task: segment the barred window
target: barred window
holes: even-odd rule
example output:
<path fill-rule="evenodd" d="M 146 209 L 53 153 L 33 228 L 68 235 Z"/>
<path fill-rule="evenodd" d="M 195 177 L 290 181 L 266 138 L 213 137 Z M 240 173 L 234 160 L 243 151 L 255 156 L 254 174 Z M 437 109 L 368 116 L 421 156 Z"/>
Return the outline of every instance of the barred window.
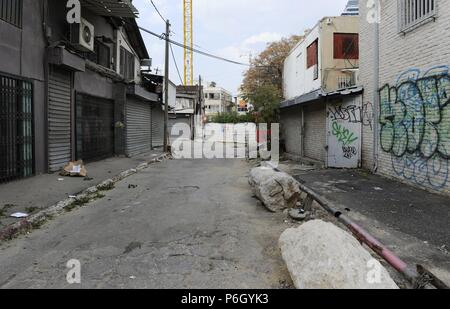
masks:
<path fill-rule="evenodd" d="M 22 27 L 22 18 L 23 4 L 23 0 L 0 0 L 0 19 L 13 25 L 20 28 Z"/>
<path fill-rule="evenodd" d="M 438 0 L 398 0 L 399 20 L 399 27 L 401 32 L 405 32 L 414 28 L 425 22 L 430 20 L 435 17 L 437 10 L 437 4 Z"/>

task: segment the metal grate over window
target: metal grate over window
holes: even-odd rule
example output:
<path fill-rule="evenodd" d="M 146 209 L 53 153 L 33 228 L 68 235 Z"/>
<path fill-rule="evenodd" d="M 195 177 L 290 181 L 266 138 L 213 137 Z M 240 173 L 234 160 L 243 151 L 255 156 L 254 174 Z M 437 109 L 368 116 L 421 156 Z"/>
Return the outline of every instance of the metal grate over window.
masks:
<path fill-rule="evenodd" d="M 32 176 L 34 172 L 34 165 L 33 154 L 34 150 L 33 115 L 33 90 L 31 82 L 0 75 L 0 183 L 10 181 L 16 179 Z"/>
<path fill-rule="evenodd" d="M 23 4 L 23 0 L 0 0 L 0 19 L 20 28 L 22 27 L 22 18 Z"/>
<path fill-rule="evenodd" d="M 399 27 L 401 32 L 405 32 L 412 29 L 421 24 L 435 17 L 437 10 L 437 4 L 438 0 L 398 0 L 399 20 Z"/>

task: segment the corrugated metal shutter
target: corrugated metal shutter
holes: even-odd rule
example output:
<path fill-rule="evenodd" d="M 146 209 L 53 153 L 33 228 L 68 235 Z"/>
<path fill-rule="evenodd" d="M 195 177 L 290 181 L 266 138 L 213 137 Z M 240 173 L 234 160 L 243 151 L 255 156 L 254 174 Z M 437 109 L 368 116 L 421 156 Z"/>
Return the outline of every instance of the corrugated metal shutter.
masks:
<path fill-rule="evenodd" d="M 157 104 L 152 110 L 152 119 L 151 123 L 152 131 L 152 146 L 153 148 L 162 147 L 164 146 L 164 111 L 163 111 L 161 106 Z"/>
<path fill-rule="evenodd" d="M 150 103 L 141 102 L 133 100 L 127 99 L 126 112 L 126 146 L 128 156 L 133 156 L 151 151 L 151 108 Z"/>
<path fill-rule="evenodd" d="M 302 116 L 302 112 L 300 107 L 291 107 L 293 108 L 281 109 L 281 121 L 282 137 L 284 141 L 287 153 L 298 156 L 302 155 L 301 139 L 302 122 L 301 120 Z"/>
<path fill-rule="evenodd" d="M 312 159 L 317 160 L 321 162 L 325 162 L 326 154 L 326 113 L 325 104 L 320 103 L 305 107 L 305 156 Z"/>
<path fill-rule="evenodd" d="M 169 118 L 169 134 L 171 138 L 171 142 L 173 142 L 173 138 L 172 130 L 175 124 L 176 124 L 180 123 L 188 125 L 192 130 L 191 125 L 191 121 L 189 116 L 187 117 L 183 115 L 171 115 Z M 188 136 L 192 135 L 192 132 L 183 132 L 183 135 L 188 135 Z M 178 134 L 174 136 L 176 137 L 180 136 Z"/>
<path fill-rule="evenodd" d="M 50 71 L 49 80 L 49 93 L 48 120 L 48 156 L 49 172 L 55 172 L 59 170 L 67 163 L 71 160 L 71 76 L 70 72 L 52 67 Z"/>

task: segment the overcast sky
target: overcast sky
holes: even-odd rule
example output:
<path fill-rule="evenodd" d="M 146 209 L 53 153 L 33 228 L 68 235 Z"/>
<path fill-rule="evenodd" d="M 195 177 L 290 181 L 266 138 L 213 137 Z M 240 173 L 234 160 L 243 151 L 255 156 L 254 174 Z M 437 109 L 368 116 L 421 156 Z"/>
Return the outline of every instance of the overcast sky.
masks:
<path fill-rule="evenodd" d="M 267 43 L 294 34 L 302 34 L 305 29 L 313 27 L 321 17 L 340 15 L 348 0 L 193 0 L 194 6 L 194 43 L 196 48 L 237 61 L 248 63 L 250 52 L 254 56 L 264 49 Z M 213 81 L 230 91 L 235 95 L 242 81 L 242 75 L 245 68 L 194 54 L 194 74 L 196 79 L 201 75 L 204 80 Z M 179 42 L 183 42 L 183 13 L 182 6 L 183 0 L 153 0 L 164 17 L 170 20 L 173 32 L 172 39 Z M 164 33 L 165 25 L 154 9 L 150 0 L 133 0 L 134 5 L 140 10 L 139 25 L 157 33 Z M 144 39 L 150 55 L 153 59 L 154 68 L 164 69 L 164 42 L 143 32 Z M 183 52 L 181 48 L 173 46 L 177 63 L 183 75 Z M 181 83 L 174 65 L 171 59 L 170 79 L 177 84 Z"/>

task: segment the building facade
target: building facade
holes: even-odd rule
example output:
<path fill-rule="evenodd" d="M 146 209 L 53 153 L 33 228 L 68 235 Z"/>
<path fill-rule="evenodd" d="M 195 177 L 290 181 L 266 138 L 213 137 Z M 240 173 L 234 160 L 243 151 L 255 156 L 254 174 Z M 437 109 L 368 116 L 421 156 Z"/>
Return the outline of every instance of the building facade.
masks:
<path fill-rule="evenodd" d="M 204 88 L 204 101 L 206 117 L 207 116 L 217 115 L 219 113 L 224 113 L 231 112 L 233 107 L 233 98 L 231 93 L 223 88 L 218 86 L 214 83 L 210 83 L 209 86 Z"/>
<path fill-rule="evenodd" d="M 358 16 L 359 14 L 359 1 L 357 0 L 349 0 L 342 15 L 343 16 Z"/>
<path fill-rule="evenodd" d="M 357 86 L 359 67 L 359 17 L 349 16 L 338 17 L 326 17 L 319 21 L 315 27 L 305 35 L 304 39 L 297 44 L 285 60 L 283 76 L 283 89 L 285 101 L 281 103 L 281 126 L 283 143 L 287 155 L 293 158 L 312 160 L 329 167 L 358 167 L 361 163 L 361 96 L 362 88 Z"/>
<path fill-rule="evenodd" d="M 190 139 L 194 139 L 197 134 L 201 134 L 201 130 L 204 114 L 204 110 L 203 106 L 204 102 L 203 86 L 199 85 L 193 86 L 178 86 L 177 91 L 176 104 L 172 108 L 169 114 L 169 127 L 172 139 L 170 140 L 172 141 L 181 135 L 177 131 L 176 124 L 182 124 L 188 126 L 190 129 Z"/>
<path fill-rule="evenodd" d="M 447 35 L 450 24 L 450 5 L 448 1 L 433 0 L 429 1 L 421 0 L 415 2 L 401 0 L 397 1 L 382 1 L 379 8 L 370 1 L 360 1 L 361 19 L 361 81 L 364 88 L 364 103 L 373 107 L 373 130 L 372 139 L 368 138 L 362 142 L 365 148 L 373 147 L 372 158 L 374 169 L 381 174 L 421 188 L 444 194 L 450 194 L 450 155 L 450 106 L 449 102 L 450 84 L 449 68 L 450 56 L 448 45 L 450 39 Z"/>
<path fill-rule="evenodd" d="M 0 30 L 2 41 L 0 48 L 0 93 L 1 97 L 0 122 L 0 182 L 7 181 L 44 173 L 58 171 L 71 160 L 82 159 L 88 162 L 99 160 L 116 155 L 135 155 L 150 150 L 151 106 L 158 102 L 158 95 L 141 75 L 141 62 L 149 57 L 135 20 L 137 11 L 128 0 L 119 5 L 107 0 L 101 7 L 93 0 L 81 0 L 81 22 L 70 24 L 67 19 L 66 1 L 50 0 L 1 0 L 2 8 L 0 19 Z"/>

